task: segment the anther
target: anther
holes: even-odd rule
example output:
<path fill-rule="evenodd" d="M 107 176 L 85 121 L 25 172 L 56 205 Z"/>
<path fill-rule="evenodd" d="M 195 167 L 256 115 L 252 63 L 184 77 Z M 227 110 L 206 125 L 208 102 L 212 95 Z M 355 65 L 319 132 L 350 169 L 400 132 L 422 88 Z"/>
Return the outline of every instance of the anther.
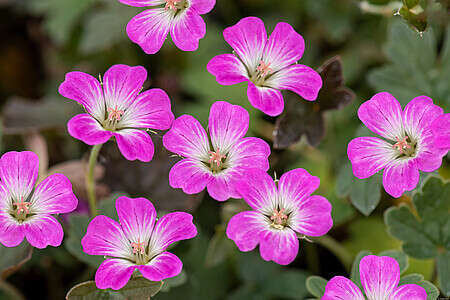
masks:
<path fill-rule="evenodd" d="M 226 157 L 226 155 L 221 154 L 219 149 L 218 147 L 216 152 L 212 151 L 209 151 L 209 158 L 208 162 L 211 164 L 216 164 L 218 168 L 219 167 L 220 167 L 221 162 L 222 164 L 222 159 L 225 159 Z"/>
<path fill-rule="evenodd" d="M 26 215 L 29 214 L 29 206 L 32 204 L 29 202 L 24 201 L 23 197 L 21 197 L 21 201 L 19 202 L 14 202 L 13 204 L 16 206 L 17 212 L 19 215 L 24 214 Z"/>
<path fill-rule="evenodd" d="M 270 68 L 271 63 L 266 64 L 265 62 L 261 60 L 257 68 L 258 74 L 259 72 L 258 77 L 263 78 L 270 74 L 273 71 L 272 68 Z"/>
<path fill-rule="evenodd" d="M 108 118 L 110 121 L 117 120 L 115 121 L 120 121 L 123 114 L 124 114 L 124 110 L 119 110 L 117 105 L 113 108 L 112 107 L 108 108 Z"/>
<path fill-rule="evenodd" d="M 408 143 L 407 141 L 408 137 L 406 136 L 402 139 L 396 137 L 397 141 L 398 142 L 393 145 L 394 150 L 395 149 L 396 149 L 403 154 L 405 149 L 410 149 L 411 147 Z"/>

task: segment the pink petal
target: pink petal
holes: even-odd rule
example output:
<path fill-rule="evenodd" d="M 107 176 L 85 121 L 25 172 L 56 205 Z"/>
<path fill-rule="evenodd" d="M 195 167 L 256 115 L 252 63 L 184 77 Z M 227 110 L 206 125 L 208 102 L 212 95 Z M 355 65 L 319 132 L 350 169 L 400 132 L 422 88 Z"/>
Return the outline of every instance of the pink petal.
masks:
<path fill-rule="evenodd" d="M 175 164 L 171 169 L 169 173 L 169 183 L 171 187 L 176 188 L 182 188 L 183 192 L 190 194 L 196 194 L 204 190 L 209 181 L 212 180 L 212 176 L 209 171 L 208 172 L 202 163 L 191 159 L 183 159 Z"/>
<path fill-rule="evenodd" d="M 105 130 L 98 122 L 98 121 L 88 114 L 79 114 L 70 119 L 67 125 L 69 134 L 73 137 L 84 142 L 89 145 L 93 145 L 102 144 L 108 141 L 112 137 L 112 132 Z"/>
<path fill-rule="evenodd" d="M 198 49 L 199 44 L 199 40 L 205 36 L 206 32 L 206 24 L 200 16 L 196 11 L 191 9 L 187 9 L 184 13 L 178 13 L 173 20 L 172 25 L 170 29 L 171 37 L 175 45 L 180 49 L 184 51 L 194 51 Z"/>
<path fill-rule="evenodd" d="M 159 281 L 176 276 L 181 272 L 182 268 L 182 263 L 180 259 L 175 255 L 169 252 L 163 252 L 155 257 L 147 264 L 138 266 L 138 268 L 144 277 L 151 281 Z"/>
<path fill-rule="evenodd" d="M 113 259 L 106 259 L 99 267 L 95 275 L 95 281 L 97 288 L 101 289 L 105 289 L 110 288 L 114 290 L 119 290 L 127 284 L 130 279 L 133 272 L 136 267 L 134 264 L 129 261 L 122 259 Z"/>
<path fill-rule="evenodd" d="M 276 200 L 278 196 L 278 192 L 276 188 L 275 184 L 272 178 L 264 171 L 257 169 L 249 169 L 245 174 L 238 186 L 238 191 L 242 197 L 253 209 L 261 211 L 269 211 L 270 214 L 273 208 L 272 202 Z"/>
<path fill-rule="evenodd" d="M 447 152 L 450 148 L 450 113 L 447 113 L 435 119 L 431 126 L 431 128 L 434 138 L 435 136 L 434 143 L 434 147 L 441 149 L 447 150 Z"/>
<path fill-rule="evenodd" d="M 166 1 L 164 0 L 117 0 L 120 2 L 127 5 L 136 7 L 155 6 L 160 5 L 166 3 Z"/>
<path fill-rule="evenodd" d="M 252 250 L 258 245 L 260 233 L 268 226 L 264 219 L 265 217 L 261 213 L 254 211 L 244 211 L 246 212 L 241 212 L 233 216 L 228 223 L 226 231 L 226 234 L 229 239 L 233 240 L 240 251 L 247 252 Z"/>
<path fill-rule="evenodd" d="M 105 103 L 101 86 L 97 79 L 90 75 L 82 72 L 68 72 L 65 77 L 65 81 L 60 85 L 58 90 L 61 95 L 65 97 L 76 101 L 84 107 L 88 113 L 99 119 L 103 119 L 105 112 Z"/>
<path fill-rule="evenodd" d="M 403 137 L 403 132 L 402 110 L 399 102 L 390 94 L 386 92 L 376 93 L 370 100 L 363 103 L 358 110 L 358 116 L 363 123 L 372 131 L 388 139 L 395 141 L 399 138 Z"/>
<path fill-rule="evenodd" d="M 218 201 L 225 201 L 231 198 L 240 198 L 240 194 L 236 190 L 239 180 L 242 177 L 241 172 L 234 170 L 236 168 L 230 168 L 229 170 L 225 170 L 213 176 L 207 185 L 207 189 L 210 196 L 214 199 Z"/>
<path fill-rule="evenodd" d="M 120 151 L 124 157 L 128 160 L 139 160 L 144 162 L 148 162 L 152 160 L 154 153 L 154 146 L 152 140 L 150 136 L 147 132 L 143 130 L 131 129 L 123 129 L 113 133 L 115 137 Z"/>
<path fill-rule="evenodd" d="M 209 141 L 206 132 L 199 122 L 193 117 L 189 115 L 183 115 L 174 120 L 172 127 L 163 137 L 163 144 L 166 149 L 172 152 L 180 155 L 186 157 L 194 158 L 200 161 L 207 160 L 209 157 L 208 150 L 209 152 Z"/>
<path fill-rule="evenodd" d="M 130 242 L 143 242 L 148 243 L 151 235 L 156 218 L 156 211 L 152 203 L 148 200 L 144 198 L 130 198 L 123 196 L 116 199 L 116 208 L 121 226 L 125 235 Z"/>
<path fill-rule="evenodd" d="M 320 184 L 320 180 L 318 177 L 310 175 L 305 169 L 298 168 L 285 173 L 281 176 L 278 184 L 278 188 L 280 197 L 285 205 L 293 206 L 297 206 L 302 204 L 304 199 L 305 201 L 310 194 L 318 188 Z"/>
<path fill-rule="evenodd" d="M 273 261 L 281 265 L 287 265 L 291 263 L 296 257 L 298 253 L 299 247 L 299 242 L 297 237 L 294 231 L 288 228 L 281 230 L 270 230 L 268 229 L 261 232 L 259 236 L 260 238 L 260 253 L 262 258 L 267 261 Z"/>
<path fill-rule="evenodd" d="M 298 61 L 302 56 L 304 51 L 305 45 L 303 37 L 294 30 L 292 26 L 287 23 L 281 22 L 276 25 L 276 26 L 265 46 L 262 59 L 266 64 L 270 63 L 271 69 L 275 72 L 284 68 Z"/>
<path fill-rule="evenodd" d="M 72 190 L 72 184 L 66 176 L 62 174 L 52 174 L 40 183 L 37 186 L 31 199 L 33 213 L 44 214 L 50 214 L 67 213 L 75 210 L 78 204 L 78 201 Z"/>
<path fill-rule="evenodd" d="M 268 158 L 270 154 L 270 147 L 267 142 L 259 138 L 251 137 L 246 137 L 240 139 L 230 150 L 227 156 L 227 160 L 228 164 L 233 166 L 237 169 L 243 170 L 251 168 L 262 169 L 260 170 L 267 171 L 269 168 L 269 163 Z"/>
<path fill-rule="evenodd" d="M 446 149 L 437 147 L 435 145 L 435 136 L 432 131 L 430 126 L 422 132 L 421 137 L 416 146 L 416 156 L 415 161 L 419 170 L 426 172 L 432 172 L 440 168 L 442 162 L 442 158 L 446 155 L 447 151 Z"/>
<path fill-rule="evenodd" d="M 205 14 L 211 11 L 214 7 L 216 3 L 216 0 L 192 0 L 190 1 L 191 7 L 193 10 L 194 8 L 196 12 L 201 15 L 201 14 Z"/>
<path fill-rule="evenodd" d="M 383 175 L 383 185 L 387 193 L 396 198 L 400 197 L 405 191 L 410 191 L 414 189 L 417 185 L 419 180 L 419 171 L 416 164 L 415 160 L 406 159 L 404 160 L 397 160 L 388 165 L 385 169 Z"/>
<path fill-rule="evenodd" d="M 375 137 L 358 137 L 349 142 L 347 151 L 348 157 L 352 164 L 353 172 L 356 177 L 360 179 L 368 178 L 384 168 L 398 156 L 393 146 L 385 141 Z"/>
<path fill-rule="evenodd" d="M 418 285 L 414 284 L 406 284 L 401 286 L 400 286 L 395 289 L 392 294 L 389 295 L 389 300 L 425 300 L 427 299 L 427 295 L 426 290 L 422 287 Z"/>
<path fill-rule="evenodd" d="M 227 153 L 236 142 L 246 134 L 249 124 L 249 115 L 247 111 L 240 106 L 231 104 L 223 101 L 216 101 L 211 107 L 209 117 L 209 124 L 208 124 L 212 145 L 215 151 L 219 150 L 223 153 Z"/>
<path fill-rule="evenodd" d="M 31 219 L 23 224 L 23 231 L 29 243 L 33 246 L 40 249 L 46 248 L 48 245 L 56 247 L 60 245 L 62 241 L 64 234 L 63 229 L 60 223 L 53 217 L 49 215 L 34 215 Z"/>
<path fill-rule="evenodd" d="M 296 93 L 306 100 L 312 101 L 316 99 L 320 90 L 322 86 L 322 80 L 320 75 L 316 71 L 309 67 L 304 65 L 296 64 L 282 69 L 274 74 L 265 81 L 265 85 L 277 89 L 283 90 L 285 89 L 290 90 Z"/>
<path fill-rule="evenodd" d="M 19 225 L 13 218 L 9 213 L 0 212 L 0 243 L 7 247 L 15 247 L 19 245 L 23 240 L 25 236 L 23 230 L 23 226 Z"/>
<path fill-rule="evenodd" d="M 270 116 L 276 116 L 282 113 L 284 108 L 284 104 L 283 97 L 280 91 L 272 88 L 256 86 L 256 85 L 249 81 L 248 84 L 247 95 L 250 102 L 254 107 L 260 110 L 266 114 Z"/>
<path fill-rule="evenodd" d="M 321 300 L 363 300 L 365 299 L 362 293 L 358 287 L 350 280 L 342 276 L 335 276 L 327 283 L 324 294 Z"/>
<path fill-rule="evenodd" d="M 218 83 L 222 85 L 231 85 L 246 81 L 248 80 L 248 72 L 242 62 L 235 55 L 231 54 L 222 54 L 215 57 L 211 59 L 207 65 L 208 72 L 215 76 Z"/>
<path fill-rule="evenodd" d="M 168 34 L 173 17 L 173 13 L 169 10 L 165 10 L 164 8 L 155 8 L 146 10 L 133 17 L 127 25 L 126 30 L 130 40 L 139 45 L 146 54 L 155 54 L 160 50 Z"/>
<path fill-rule="evenodd" d="M 397 286 L 400 279 L 400 270 L 399 265 L 396 260 L 390 257 L 384 256 L 379 257 L 374 255 L 369 255 L 362 258 L 359 266 L 361 283 L 364 289 L 366 296 L 370 299 L 386 299 Z"/>
<path fill-rule="evenodd" d="M 225 41 L 234 49 L 249 71 L 255 71 L 260 62 L 265 44 L 267 40 L 267 36 L 264 24 L 262 20 L 256 17 L 247 17 L 240 20 L 236 25 L 226 28 L 223 32 Z"/>
<path fill-rule="evenodd" d="M 423 132 L 427 130 L 434 120 L 443 114 L 443 109 L 438 106 L 433 104 L 433 100 L 426 96 L 419 96 L 410 101 L 406 106 L 403 113 L 403 121 L 406 133 L 411 138 L 415 139 L 419 139 Z"/>
<path fill-rule="evenodd" d="M 289 217 L 291 220 L 290 227 L 297 232 L 298 232 L 307 236 L 321 236 L 327 233 L 333 227 L 333 221 L 331 215 L 332 206 L 326 198 L 318 195 L 314 195 L 302 200 L 298 207 Z"/>

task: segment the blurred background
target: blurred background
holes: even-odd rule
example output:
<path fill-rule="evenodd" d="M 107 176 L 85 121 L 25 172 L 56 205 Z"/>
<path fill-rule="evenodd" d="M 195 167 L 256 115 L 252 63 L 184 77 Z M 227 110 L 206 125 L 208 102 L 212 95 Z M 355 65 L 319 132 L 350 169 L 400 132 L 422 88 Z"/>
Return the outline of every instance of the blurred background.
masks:
<path fill-rule="evenodd" d="M 361 249 L 377 253 L 389 249 L 400 249 L 401 243 L 389 235 L 383 220 L 383 211 L 394 204 L 411 202 L 410 194 L 393 200 L 382 189 L 379 175 L 363 181 L 353 178 L 346 154 L 347 143 L 354 137 L 368 134 L 355 114 L 359 105 L 377 92 L 389 91 L 404 105 L 415 96 L 427 95 L 448 112 L 450 107 L 450 52 L 449 1 L 418 1 L 411 7 L 400 1 L 378 0 L 218 0 L 213 12 L 203 16 L 207 24 L 207 33 L 196 52 L 181 52 L 168 37 L 160 53 L 147 55 L 126 37 L 126 23 L 143 9 L 126 6 L 115 0 L 0 0 L 0 72 L 0 152 L 29 149 L 40 155 L 40 176 L 61 172 L 70 178 L 80 202 L 77 213 L 61 217 L 66 232 L 64 244 L 60 248 L 34 249 L 32 257 L 20 269 L 16 266 L 0 280 L 0 299 L 63 299 L 68 290 L 77 283 L 92 279 L 101 258 L 91 257 L 82 253 L 80 242 L 88 222 L 84 175 L 88 146 L 68 135 L 65 122 L 82 110 L 76 103 L 60 96 L 56 90 L 67 72 L 78 70 L 94 75 L 102 74 L 113 64 L 143 65 L 150 74 L 144 88 L 160 87 L 170 95 L 175 116 L 191 114 L 205 124 L 213 101 L 225 100 L 248 108 L 251 117 L 249 135 L 261 137 L 272 146 L 270 175 L 302 167 L 322 180 L 317 194 L 325 195 L 333 205 L 334 226 L 328 235 L 333 239 L 311 243 L 302 239 L 298 258 L 285 268 L 262 260 L 257 251 L 242 254 L 225 235 L 226 223 L 231 216 L 246 207 L 240 199 L 219 203 L 204 193 L 190 196 L 168 186 L 168 171 L 177 159 L 161 147 L 162 133 L 151 135 L 158 149 L 151 163 L 128 162 L 118 153 L 117 146 L 110 142 L 102 150 L 96 175 L 98 180 L 97 192 L 102 213 L 112 214 L 114 200 L 120 194 L 147 197 L 163 212 L 179 210 L 193 212 L 200 235 L 171 249 L 184 261 L 184 273 L 168 282 L 154 299 L 304 299 L 310 296 L 304 285 L 307 275 L 320 275 L 327 279 L 337 275 L 349 276 L 341 256 L 353 258 Z M 278 118 L 268 117 L 251 107 L 246 96 L 246 84 L 220 86 L 206 69 L 206 64 L 216 55 L 232 51 L 222 37 L 222 30 L 247 16 L 258 16 L 264 20 L 269 34 L 277 22 L 289 22 L 304 38 L 307 45 L 301 63 L 319 69 L 326 82 L 315 106 L 290 93 L 285 93 L 286 112 Z M 433 260 L 410 259 L 408 273 L 422 273 L 427 280 L 436 281 Z M 12 255 L 0 247 L 0 267 L 4 268 L 13 262 L 19 264 L 28 258 L 29 249 L 25 246 Z M 450 178 L 449 157 L 438 172 L 445 178 Z"/>

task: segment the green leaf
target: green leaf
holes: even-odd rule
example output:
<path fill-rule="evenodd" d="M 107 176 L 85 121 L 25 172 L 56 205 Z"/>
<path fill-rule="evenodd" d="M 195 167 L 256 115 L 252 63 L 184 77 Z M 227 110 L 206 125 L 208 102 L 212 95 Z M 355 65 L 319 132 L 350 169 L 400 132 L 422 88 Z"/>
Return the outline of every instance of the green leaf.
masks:
<path fill-rule="evenodd" d="M 280 273 L 272 277 L 266 282 L 261 285 L 260 290 L 270 297 L 269 299 L 277 298 L 276 299 L 282 298 L 287 299 L 301 299 L 305 298 L 308 294 L 306 289 L 305 282 L 307 277 L 306 273 L 301 271 L 295 270 L 285 270 Z"/>
<path fill-rule="evenodd" d="M 205 265 L 208 267 L 215 266 L 223 262 L 232 251 L 233 247 L 235 247 L 231 240 L 226 236 L 226 228 L 223 224 L 218 226 L 216 226 L 216 230 L 214 234 L 209 243 L 205 259 Z"/>
<path fill-rule="evenodd" d="M 26 262 L 30 260 L 32 256 L 33 249 L 27 241 L 23 241 L 21 244 L 16 247 L 6 247 L 0 244 L 0 263 L 1 279 L 5 279 L 23 266 Z"/>
<path fill-rule="evenodd" d="M 450 252 L 446 252 L 438 255 L 436 265 L 437 263 L 437 270 L 439 281 L 440 286 L 444 294 L 448 296 L 450 295 Z"/>
<path fill-rule="evenodd" d="M 325 288 L 328 281 L 325 279 L 319 276 L 311 276 L 307 278 L 306 283 L 306 288 L 308 291 L 310 293 L 315 297 L 320 299 L 323 295 L 325 292 Z"/>
<path fill-rule="evenodd" d="M 416 284 L 422 287 L 426 290 L 427 294 L 427 300 L 435 300 L 437 299 L 439 295 L 439 291 L 431 282 L 424 280 L 424 277 L 420 274 L 412 273 L 414 274 L 409 274 L 402 277 L 401 278 L 399 282 L 399 286 L 406 284 Z"/>
<path fill-rule="evenodd" d="M 372 255 L 372 253 L 371 251 L 363 250 L 358 253 L 353 262 L 350 277 L 350 278 L 362 291 L 362 287 L 360 279 L 359 265 L 362 258 L 368 255 Z"/>
<path fill-rule="evenodd" d="M 408 260 L 408 256 L 403 252 L 399 250 L 387 250 L 377 254 L 380 256 L 388 256 L 394 258 L 399 264 L 400 269 L 400 273 L 403 274 L 408 268 L 409 264 Z"/>
<path fill-rule="evenodd" d="M 187 275 L 185 271 L 183 269 L 177 276 L 165 279 L 164 282 L 164 283 L 161 289 L 161 292 L 169 292 L 171 288 L 174 288 L 182 285 L 186 283 L 187 281 Z"/>

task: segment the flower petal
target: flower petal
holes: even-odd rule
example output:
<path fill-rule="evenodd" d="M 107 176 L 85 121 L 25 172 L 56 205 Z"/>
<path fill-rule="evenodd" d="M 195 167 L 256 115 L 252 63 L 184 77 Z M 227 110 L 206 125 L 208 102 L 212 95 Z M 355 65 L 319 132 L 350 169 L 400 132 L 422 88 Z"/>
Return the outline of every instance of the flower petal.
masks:
<path fill-rule="evenodd" d="M 242 172 L 238 172 L 235 168 L 230 168 L 212 176 L 211 180 L 207 183 L 207 189 L 210 196 L 214 199 L 218 201 L 225 201 L 231 198 L 240 198 L 240 194 L 237 192 L 236 188 L 239 183 L 239 180 L 242 175 Z"/>
<path fill-rule="evenodd" d="M 84 142 L 89 145 L 93 145 L 102 144 L 108 141 L 112 137 L 112 132 L 105 130 L 98 122 L 98 121 L 88 114 L 79 114 L 70 119 L 67 125 L 69 134 L 73 137 Z"/>
<path fill-rule="evenodd" d="M 0 242 L 3 246 L 8 247 L 15 247 L 19 245 L 23 240 L 25 236 L 23 230 L 23 226 L 19 225 L 13 218 L 9 213 L 0 212 Z"/>
<path fill-rule="evenodd" d="M 183 159 L 175 164 L 171 169 L 169 173 L 169 183 L 172 188 L 182 188 L 183 192 L 190 194 L 195 194 L 200 192 L 204 190 L 209 181 L 212 179 L 212 175 L 206 169 L 202 164 L 203 163 L 190 159 Z"/>
<path fill-rule="evenodd" d="M 287 265 L 291 263 L 296 257 L 298 253 L 299 247 L 299 242 L 297 237 L 294 231 L 288 228 L 281 230 L 272 230 L 266 229 L 260 233 L 260 253 L 262 258 L 267 261 L 271 260 L 281 265 Z"/>
<path fill-rule="evenodd" d="M 193 10 L 194 8 L 196 12 L 201 15 L 201 14 L 205 14 L 211 11 L 214 7 L 216 3 L 216 0 L 192 0 L 190 1 L 191 7 Z"/>
<path fill-rule="evenodd" d="M 287 23 L 281 22 L 276 25 L 276 26 L 265 46 L 262 59 L 266 64 L 270 63 L 271 69 L 275 72 L 284 68 L 298 61 L 302 56 L 304 51 L 305 45 L 303 37 L 295 31 L 291 25 Z"/>
<path fill-rule="evenodd" d="M 327 283 L 324 294 L 321 300 L 363 300 L 365 299 L 362 293 L 358 287 L 350 280 L 342 276 L 335 276 Z"/>
<path fill-rule="evenodd" d="M 322 78 L 316 71 L 309 67 L 304 65 L 297 64 L 286 67 L 275 73 L 265 81 L 265 85 L 273 88 L 283 90 L 285 89 L 290 90 L 296 93 L 306 100 L 312 101 L 316 99 L 320 90 L 322 86 Z"/>
<path fill-rule="evenodd" d="M 427 295 L 426 290 L 422 287 L 418 285 L 414 284 L 406 284 L 396 288 L 389 296 L 389 300 L 425 300 L 427 299 Z"/>
<path fill-rule="evenodd" d="M 416 164 L 416 161 L 411 159 L 407 160 L 397 160 L 389 164 L 385 169 L 383 175 L 383 185 L 387 193 L 396 198 L 400 197 L 405 191 L 410 191 L 414 189 L 417 185 L 419 180 L 419 171 Z"/>
<path fill-rule="evenodd" d="M 421 133 L 421 137 L 416 146 L 416 156 L 415 160 L 417 164 L 418 169 L 425 172 L 432 172 L 440 168 L 442 161 L 443 156 L 447 153 L 447 150 L 443 148 L 435 147 L 435 138 L 436 138 L 430 126 Z"/>
<path fill-rule="evenodd" d="M 160 5 L 166 3 L 166 1 L 164 0 L 119 0 L 119 2 L 120 2 L 127 5 L 136 7 L 155 6 Z"/>
<path fill-rule="evenodd" d="M 266 41 L 267 41 L 267 36 L 264 24 L 262 20 L 256 17 L 247 17 L 242 19 L 235 25 L 227 28 L 223 31 L 224 39 L 236 52 L 247 68 L 251 71 L 255 71 L 260 62 Z"/>
<path fill-rule="evenodd" d="M 122 259 L 116 259 L 114 258 L 105 260 L 99 267 L 96 272 L 95 277 L 95 281 L 97 288 L 101 289 L 105 289 L 110 288 L 114 290 L 119 290 L 127 284 L 130 279 L 133 272 L 136 267 L 134 264 L 129 261 Z"/>
<path fill-rule="evenodd" d="M 224 101 L 216 101 L 211 107 L 209 117 L 209 122 L 208 126 L 212 144 L 215 151 L 220 150 L 221 153 L 227 153 L 236 142 L 246 134 L 249 124 L 249 114 L 245 109 L 240 106 L 231 104 Z"/>
<path fill-rule="evenodd" d="M 46 248 L 48 245 L 56 247 L 61 245 L 62 240 L 64 235 L 63 229 L 60 223 L 53 217 L 49 215 L 35 215 L 30 219 L 23 223 L 23 231 L 29 243 L 33 246 L 40 249 Z"/>
<path fill-rule="evenodd" d="M 352 164 L 353 174 L 360 179 L 368 178 L 384 168 L 392 161 L 396 158 L 397 154 L 392 145 L 381 139 L 374 137 L 358 137 L 349 142 L 347 151 L 348 157 Z"/>
<path fill-rule="evenodd" d="M 238 186 L 238 191 L 246 202 L 254 209 L 268 214 L 272 214 L 273 204 L 278 196 L 278 192 L 276 188 L 275 184 L 272 178 L 264 171 L 257 169 L 249 169 L 246 173 L 240 182 Z"/>
<path fill-rule="evenodd" d="M 138 266 L 138 268 L 144 277 L 151 281 L 159 281 L 176 276 L 181 272 L 182 268 L 182 263 L 180 259 L 175 255 L 169 252 L 163 252 L 155 257 L 147 264 Z"/>
<path fill-rule="evenodd" d="M 362 258 L 359 266 L 361 283 L 364 289 L 366 296 L 370 299 L 386 299 L 397 286 L 400 279 L 400 270 L 398 262 L 393 257 L 369 255 Z"/>
<path fill-rule="evenodd" d="M 331 215 L 332 206 L 326 198 L 318 195 L 314 195 L 303 200 L 298 206 L 295 212 L 289 216 L 290 222 L 290 227 L 297 232 L 298 232 L 307 236 L 321 236 L 327 233 L 333 227 L 333 221 Z"/>
<path fill-rule="evenodd" d="M 113 133 L 117 141 L 117 144 L 122 155 L 128 160 L 139 160 L 144 162 L 148 162 L 152 160 L 154 153 L 154 146 L 152 140 L 150 136 L 146 131 L 134 129 L 123 129 Z"/>
<path fill-rule="evenodd" d="M 306 200 L 311 193 L 315 191 L 319 187 L 320 183 L 320 179 L 318 177 L 310 175 L 306 170 L 301 168 L 298 168 L 285 173 L 280 177 L 278 185 L 279 195 L 279 199 L 281 206 L 285 208 L 292 207 L 296 207 L 303 204 L 304 200 Z"/>
<path fill-rule="evenodd" d="M 154 9 L 149 9 L 140 13 L 131 19 L 126 28 L 127 34 L 131 41 L 132 41 L 140 46 L 146 54 L 155 54 L 160 50 L 168 34 L 173 17 L 173 13 L 169 10 L 165 10 L 164 8 L 158 8 Z"/>
<path fill-rule="evenodd" d="M 260 169 L 266 172 L 269 168 L 269 163 L 268 158 L 270 154 L 270 147 L 268 143 L 263 140 L 259 138 L 251 137 L 244 137 L 239 140 L 229 151 L 227 157 L 227 163 L 237 170 L 238 168 L 244 172 L 246 169 L 253 168 Z"/>
<path fill-rule="evenodd" d="M 404 131 L 402 117 L 403 113 L 399 102 L 390 94 L 386 92 L 376 93 L 370 100 L 363 103 L 358 110 L 358 116 L 363 123 L 372 131 L 388 139 L 395 141 L 403 136 Z"/>
<path fill-rule="evenodd" d="M 211 59 L 207 65 L 208 72 L 215 76 L 218 83 L 222 85 L 231 85 L 246 81 L 248 80 L 248 73 L 245 67 L 241 61 L 235 55 L 231 54 L 222 54 L 215 57 Z"/>
<path fill-rule="evenodd" d="M 431 128 L 434 138 L 435 136 L 434 143 L 434 147 L 436 147 L 440 149 L 449 150 L 450 148 L 450 113 L 448 113 L 443 115 L 438 118 L 432 123 Z"/>
<path fill-rule="evenodd" d="M 254 211 L 245 211 L 237 214 L 232 217 L 228 223 L 226 231 L 226 234 L 229 239 L 233 240 L 240 251 L 247 252 L 252 250 L 258 245 L 260 233 L 267 227 L 267 223 L 264 221 L 264 217 L 261 213 Z"/>
<path fill-rule="evenodd" d="M 433 100 L 426 96 L 420 96 L 411 100 L 406 106 L 403 113 L 403 119 L 404 127 L 406 132 L 409 137 L 416 140 L 420 138 L 424 131 L 427 131 L 428 127 L 432 124 L 434 120 L 443 114 L 443 109 L 438 106 L 433 104 Z"/>
<path fill-rule="evenodd" d="M 194 51 L 198 49 L 199 44 L 199 40 L 205 36 L 206 32 L 206 25 L 204 21 L 200 15 L 196 11 L 192 9 L 188 9 L 183 13 L 177 14 L 173 20 L 172 25 L 170 29 L 171 37 L 175 45 L 180 49 L 184 51 Z"/>
<path fill-rule="evenodd" d="M 284 108 L 284 104 L 283 97 L 280 91 L 272 88 L 256 86 L 256 85 L 249 81 L 248 84 L 247 95 L 250 102 L 254 107 L 260 110 L 266 114 L 270 116 L 276 116 L 282 113 Z"/>

